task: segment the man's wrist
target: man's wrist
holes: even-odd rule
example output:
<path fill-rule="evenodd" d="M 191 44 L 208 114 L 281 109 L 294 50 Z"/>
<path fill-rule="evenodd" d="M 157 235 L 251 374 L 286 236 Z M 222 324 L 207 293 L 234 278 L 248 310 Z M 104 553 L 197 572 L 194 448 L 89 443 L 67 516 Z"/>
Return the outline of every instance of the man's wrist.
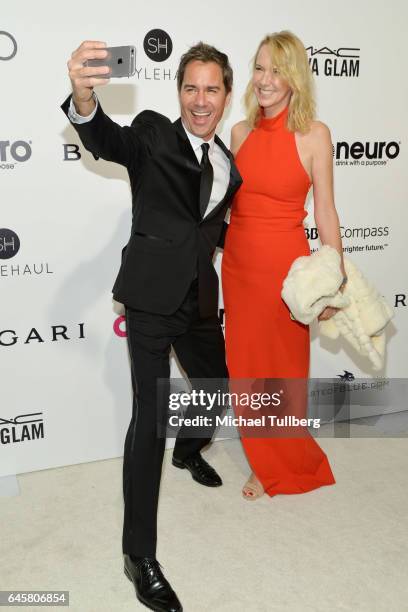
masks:
<path fill-rule="evenodd" d="M 91 96 L 85 100 L 80 100 L 76 99 L 74 93 L 72 96 L 73 103 L 76 111 L 78 115 L 85 117 L 91 114 L 95 108 L 96 104 L 96 96 L 92 90 Z"/>
<path fill-rule="evenodd" d="M 94 99 L 94 93 L 92 92 L 88 99 L 84 100 L 76 100 L 74 93 L 72 96 L 75 104 L 78 104 L 87 103 L 93 99 Z"/>

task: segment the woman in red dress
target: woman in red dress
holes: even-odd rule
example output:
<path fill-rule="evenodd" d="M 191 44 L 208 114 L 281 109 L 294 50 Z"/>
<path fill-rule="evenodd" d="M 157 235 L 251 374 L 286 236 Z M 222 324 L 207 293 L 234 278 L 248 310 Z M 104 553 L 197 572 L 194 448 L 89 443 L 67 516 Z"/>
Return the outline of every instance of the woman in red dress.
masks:
<path fill-rule="evenodd" d="M 326 125 L 314 119 L 313 81 L 304 44 L 290 32 L 280 32 L 265 37 L 261 42 L 254 58 L 253 73 L 245 95 L 247 118 L 232 128 L 231 148 L 244 182 L 233 203 L 229 228 L 227 232 L 222 263 L 222 275 L 225 315 L 227 363 L 232 384 L 239 385 L 238 379 L 290 379 L 291 414 L 306 416 L 306 385 L 309 369 L 309 328 L 291 319 L 288 309 L 281 297 L 282 285 L 292 263 L 297 257 L 311 254 L 302 224 L 306 214 L 304 207 L 309 188 L 313 185 L 314 215 L 321 242 L 336 248 L 341 257 L 342 272 L 345 277 L 338 217 L 334 204 L 332 146 L 330 132 Z M 326 454 L 307 431 L 299 437 L 252 437 L 242 436 L 242 443 L 253 472 L 243 489 L 243 497 L 254 500 L 265 492 L 269 495 L 301 493 L 335 482 Z M 327 319 L 336 311 L 327 307 L 318 318 Z"/>

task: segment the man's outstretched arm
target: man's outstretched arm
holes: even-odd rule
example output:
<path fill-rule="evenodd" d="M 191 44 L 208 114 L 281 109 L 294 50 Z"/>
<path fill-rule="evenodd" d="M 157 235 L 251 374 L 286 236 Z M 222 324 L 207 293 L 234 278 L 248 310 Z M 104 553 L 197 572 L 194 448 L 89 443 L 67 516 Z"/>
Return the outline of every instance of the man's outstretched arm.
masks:
<path fill-rule="evenodd" d="M 61 107 L 78 133 L 85 148 L 91 152 L 96 159 L 101 158 L 119 163 L 127 167 L 137 159 L 140 148 L 140 138 L 136 127 L 120 126 L 109 118 L 103 111 L 94 92 L 94 87 L 106 85 L 109 81 L 109 66 L 91 67 L 84 66 L 85 60 L 98 59 L 103 59 L 107 56 L 106 43 L 99 41 L 84 41 L 72 54 L 68 62 L 69 76 L 72 86 L 72 93 L 64 102 Z M 106 78 L 96 78 L 95 74 L 106 75 Z"/>

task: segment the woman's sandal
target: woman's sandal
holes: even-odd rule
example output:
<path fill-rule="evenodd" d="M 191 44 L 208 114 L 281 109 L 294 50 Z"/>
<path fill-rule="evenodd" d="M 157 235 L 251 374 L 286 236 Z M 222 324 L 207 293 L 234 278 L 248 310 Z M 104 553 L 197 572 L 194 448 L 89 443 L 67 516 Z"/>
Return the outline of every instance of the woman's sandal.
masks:
<path fill-rule="evenodd" d="M 253 501 L 257 499 L 263 495 L 265 491 L 262 485 L 253 472 L 243 487 L 242 492 L 243 497 L 247 500 Z"/>

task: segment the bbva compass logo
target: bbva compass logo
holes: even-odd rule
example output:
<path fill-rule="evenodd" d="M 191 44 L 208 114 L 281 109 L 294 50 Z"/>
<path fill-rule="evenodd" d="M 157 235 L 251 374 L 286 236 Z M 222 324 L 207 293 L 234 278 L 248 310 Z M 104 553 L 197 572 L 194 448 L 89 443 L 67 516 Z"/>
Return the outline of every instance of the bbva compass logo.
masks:
<path fill-rule="evenodd" d="M 10 60 L 14 58 L 17 52 L 17 43 L 13 35 L 5 31 L 0 31 L 0 60 L 6 61 Z M 3 55 L 4 52 L 7 55 Z"/>

